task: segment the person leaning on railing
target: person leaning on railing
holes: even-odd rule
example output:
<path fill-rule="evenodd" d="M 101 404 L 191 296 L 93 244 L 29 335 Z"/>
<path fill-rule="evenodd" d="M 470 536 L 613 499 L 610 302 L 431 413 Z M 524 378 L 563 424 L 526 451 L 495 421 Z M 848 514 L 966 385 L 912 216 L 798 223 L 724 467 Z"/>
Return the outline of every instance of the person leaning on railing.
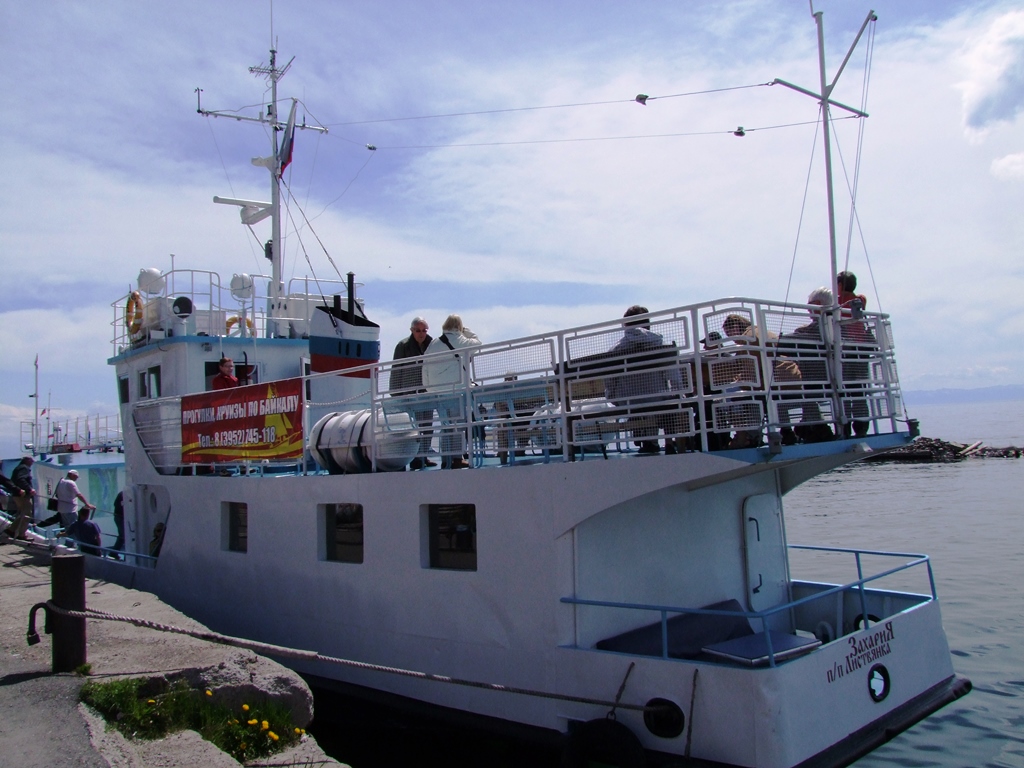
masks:
<path fill-rule="evenodd" d="M 447 351 L 448 355 L 426 360 L 423 367 L 423 383 L 427 390 L 449 391 L 466 381 L 464 377 L 470 354 L 459 350 L 482 345 L 480 339 L 464 325 L 459 314 L 450 314 L 444 323 L 442 335 L 432 341 L 426 351 L 428 356 Z M 461 436 L 468 444 L 468 431 L 465 426 L 456 428 L 449 426 L 463 417 L 463 400 L 457 391 L 446 397 L 442 396 L 436 406 L 439 417 L 446 427 L 441 437 L 442 468 L 447 469 L 467 468 L 469 464 L 461 454 Z"/>
<path fill-rule="evenodd" d="M 845 387 L 849 390 L 860 390 L 866 388 L 870 375 L 870 363 L 861 361 L 871 358 L 870 353 L 876 341 L 868 326 L 860 320 L 860 313 L 866 308 L 867 298 L 862 294 L 855 294 L 857 279 L 853 272 L 845 271 L 837 275 L 838 302 L 842 310 L 842 339 L 845 357 L 854 359 L 842 364 L 842 374 Z M 850 437 L 851 431 L 858 437 L 866 435 L 870 426 L 868 404 L 863 397 L 844 399 L 843 436 Z"/>
<path fill-rule="evenodd" d="M 415 360 L 425 354 L 433 339 L 428 332 L 428 324 L 424 318 L 417 316 L 410 322 L 410 335 L 397 343 L 392 360 L 396 361 L 391 370 L 389 390 L 393 397 L 423 392 L 422 369 L 421 361 Z M 427 457 L 432 439 L 431 425 L 434 413 L 433 408 L 412 408 L 409 413 L 420 433 L 419 452 L 409 464 L 410 470 L 416 470 L 437 465 Z"/>

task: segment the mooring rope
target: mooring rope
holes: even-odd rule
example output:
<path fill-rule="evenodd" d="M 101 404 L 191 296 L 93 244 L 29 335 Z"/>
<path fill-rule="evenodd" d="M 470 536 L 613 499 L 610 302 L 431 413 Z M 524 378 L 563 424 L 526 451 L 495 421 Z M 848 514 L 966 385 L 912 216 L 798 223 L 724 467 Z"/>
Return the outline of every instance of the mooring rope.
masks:
<path fill-rule="evenodd" d="M 531 696 L 535 697 L 643 712 L 660 710 L 661 706 L 648 706 L 540 691 L 524 688 L 469 680 L 323 655 L 317 652 L 292 648 L 235 637 L 209 631 L 192 630 L 134 617 L 118 615 L 93 609 L 82 611 L 66 609 L 49 601 L 32 606 L 27 637 L 30 645 L 38 642 L 39 638 L 34 626 L 36 609 L 42 608 L 66 617 L 125 622 L 138 627 L 188 636 L 193 638 L 254 651 L 261 654 L 313 661 L 320 661 L 355 668 L 493 691 Z"/>

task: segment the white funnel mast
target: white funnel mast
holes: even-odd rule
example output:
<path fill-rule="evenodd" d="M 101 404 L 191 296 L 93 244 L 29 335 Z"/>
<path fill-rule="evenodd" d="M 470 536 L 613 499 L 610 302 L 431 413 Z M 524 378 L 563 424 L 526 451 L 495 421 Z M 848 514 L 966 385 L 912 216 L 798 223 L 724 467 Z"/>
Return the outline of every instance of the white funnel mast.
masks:
<path fill-rule="evenodd" d="M 197 110 L 200 114 L 211 117 L 229 117 L 237 121 L 256 122 L 270 127 L 271 153 L 268 157 L 253 158 L 251 164 L 268 169 L 271 179 L 271 202 L 264 202 L 215 196 L 212 200 L 216 203 L 240 206 L 241 223 L 250 226 L 270 216 L 272 228 L 268 257 L 272 264 L 271 279 L 268 291 L 270 321 L 267 331 L 268 336 L 278 335 L 277 323 L 272 321 L 286 314 L 283 308 L 283 252 L 281 239 L 280 179 L 284 169 L 290 163 L 295 129 L 311 130 L 327 133 L 327 128 L 318 126 L 296 125 L 295 119 L 297 100 L 293 98 L 287 121 L 283 123 L 279 118 L 277 83 L 290 69 L 294 56 L 282 69 L 276 66 L 276 50 L 270 49 L 270 64 L 249 67 L 250 73 L 263 76 L 270 81 L 271 99 L 266 111 L 256 118 L 240 116 L 234 113 L 204 110 L 199 103 Z M 278 135 L 282 131 L 285 135 L 280 143 Z M 196 89 L 198 95 L 202 89 Z"/>

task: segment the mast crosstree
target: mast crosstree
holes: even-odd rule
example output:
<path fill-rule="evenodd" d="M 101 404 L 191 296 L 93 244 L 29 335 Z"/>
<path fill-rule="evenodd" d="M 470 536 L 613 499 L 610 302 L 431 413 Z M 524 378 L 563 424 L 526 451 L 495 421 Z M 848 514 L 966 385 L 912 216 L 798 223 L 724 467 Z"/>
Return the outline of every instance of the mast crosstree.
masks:
<path fill-rule="evenodd" d="M 201 104 L 201 89 L 197 88 L 197 112 L 207 117 L 228 117 L 237 121 L 258 123 L 270 128 L 271 152 L 269 156 L 252 158 L 252 165 L 267 169 L 270 174 L 271 200 L 267 202 L 213 196 L 213 203 L 239 206 L 242 224 L 251 226 L 269 217 L 272 225 L 271 238 L 266 247 L 266 254 L 272 265 L 271 281 L 268 287 L 268 335 L 278 336 L 276 319 L 284 316 L 283 254 L 281 232 L 280 179 L 291 160 L 296 129 L 328 133 L 327 127 L 307 125 L 304 118 L 302 124 L 296 124 L 297 99 L 292 98 L 287 121 L 281 122 L 278 106 L 278 82 L 285 76 L 295 59 L 294 55 L 281 69 L 276 65 L 277 50 L 271 48 L 269 64 L 249 67 L 249 73 L 266 78 L 270 82 L 271 98 L 266 110 L 257 117 L 242 116 L 231 112 L 204 109 Z M 279 143 L 279 133 L 283 133 L 283 138 Z"/>

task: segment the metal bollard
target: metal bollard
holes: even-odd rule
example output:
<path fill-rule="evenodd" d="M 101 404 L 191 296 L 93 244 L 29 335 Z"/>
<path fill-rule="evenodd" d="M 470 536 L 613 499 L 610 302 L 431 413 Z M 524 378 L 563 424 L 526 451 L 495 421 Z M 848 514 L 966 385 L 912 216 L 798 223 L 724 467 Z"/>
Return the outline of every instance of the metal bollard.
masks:
<path fill-rule="evenodd" d="M 56 673 L 72 671 L 87 663 L 86 644 L 86 620 L 82 618 L 63 616 L 54 611 L 49 618 L 52 629 L 52 671 Z M 80 554 L 54 555 L 51 561 L 51 599 L 55 606 L 69 610 L 85 611 L 85 591 L 84 556 Z"/>

